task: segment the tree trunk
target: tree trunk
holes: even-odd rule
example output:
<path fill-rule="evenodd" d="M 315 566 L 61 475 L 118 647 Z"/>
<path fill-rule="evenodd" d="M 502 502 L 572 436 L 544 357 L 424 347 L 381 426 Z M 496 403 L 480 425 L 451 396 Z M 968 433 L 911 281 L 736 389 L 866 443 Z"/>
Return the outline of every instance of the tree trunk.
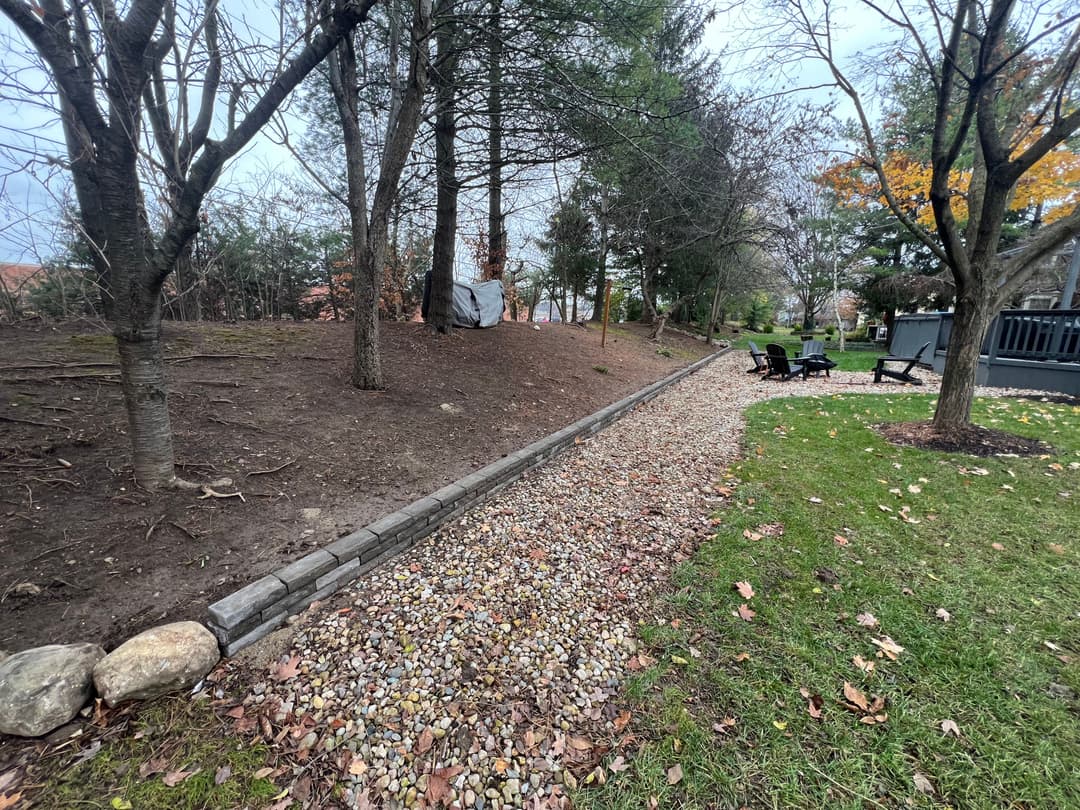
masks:
<path fill-rule="evenodd" d="M 491 0 L 490 7 L 488 54 L 489 155 L 488 261 L 486 279 L 502 281 L 507 255 L 505 220 L 501 204 L 502 200 L 502 63 L 501 0 Z"/>
<path fill-rule="evenodd" d="M 979 290 L 961 292 L 959 283 L 956 304 L 946 357 L 947 373 L 943 374 L 938 403 L 933 422 L 934 429 L 943 432 L 960 429 L 970 424 L 970 414 L 981 347 L 992 317 L 989 296 L 981 294 Z"/>
<path fill-rule="evenodd" d="M 597 283 L 593 303 L 593 310 L 591 320 L 598 322 L 602 321 L 606 290 L 606 263 L 608 251 L 608 208 L 607 187 L 602 185 L 600 189 L 600 201 L 598 221 L 599 229 L 599 238 L 597 272 Z"/>
<path fill-rule="evenodd" d="M 174 480 L 174 460 L 161 341 L 159 335 L 140 337 L 133 340 L 126 336 L 117 335 L 122 385 L 133 453 L 134 475 L 139 484 L 153 490 Z M 158 331 L 161 322 L 158 316 Z"/>
<path fill-rule="evenodd" d="M 455 78 L 457 57 L 455 52 L 457 24 L 453 0 L 441 0 L 438 11 L 439 24 L 436 39 L 437 54 L 433 72 L 437 110 L 435 124 L 437 194 L 430 294 L 426 319 L 439 333 L 448 334 L 453 325 L 453 268 L 456 249 L 457 205 L 459 186 L 456 174 L 456 107 Z"/>

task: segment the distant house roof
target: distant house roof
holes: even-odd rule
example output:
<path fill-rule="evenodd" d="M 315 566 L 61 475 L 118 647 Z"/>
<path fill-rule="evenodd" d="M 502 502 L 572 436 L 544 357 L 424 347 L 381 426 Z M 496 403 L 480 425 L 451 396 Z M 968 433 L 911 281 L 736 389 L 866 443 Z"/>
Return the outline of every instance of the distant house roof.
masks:
<path fill-rule="evenodd" d="M 2 279 L 5 287 L 10 291 L 19 288 L 41 271 L 41 266 L 36 264 L 6 263 L 0 263 L 0 279 Z"/>

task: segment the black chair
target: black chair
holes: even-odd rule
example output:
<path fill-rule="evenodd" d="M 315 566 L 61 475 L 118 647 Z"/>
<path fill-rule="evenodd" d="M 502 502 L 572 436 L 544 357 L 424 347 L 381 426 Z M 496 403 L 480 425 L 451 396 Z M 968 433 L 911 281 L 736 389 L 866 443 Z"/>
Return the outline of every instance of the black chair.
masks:
<path fill-rule="evenodd" d="M 828 378 L 830 369 L 836 367 L 837 363 L 831 360 L 825 355 L 824 342 L 820 340 L 809 340 L 803 342 L 800 354 L 795 358 L 797 362 L 802 362 L 807 366 L 807 373 L 819 374 L 823 370 Z"/>
<path fill-rule="evenodd" d="M 778 344 L 771 343 L 766 345 L 766 360 L 769 370 L 764 378 L 778 377 L 783 381 L 789 380 L 796 376 L 800 375 L 804 378 L 808 375 L 808 370 L 805 364 L 798 360 L 789 360 L 785 349 Z"/>
<path fill-rule="evenodd" d="M 874 383 L 880 383 L 883 376 L 914 385 L 920 385 L 924 382 L 910 373 L 913 368 L 920 363 L 922 356 L 931 343 L 927 342 L 912 356 L 905 356 L 887 355 L 878 359 L 874 372 Z M 903 362 L 907 364 L 902 371 L 897 371 L 886 369 L 885 364 L 890 362 L 897 363 Z"/>
<path fill-rule="evenodd" d="M 766 353 L 760 351 L 753 341 L 749 341 L 749 349 L 752 360 L 755 364 L 753 368 L 748 369 L 746 373 L 759 373 L 768 369 L 768 365 L 766 361 Z"/>

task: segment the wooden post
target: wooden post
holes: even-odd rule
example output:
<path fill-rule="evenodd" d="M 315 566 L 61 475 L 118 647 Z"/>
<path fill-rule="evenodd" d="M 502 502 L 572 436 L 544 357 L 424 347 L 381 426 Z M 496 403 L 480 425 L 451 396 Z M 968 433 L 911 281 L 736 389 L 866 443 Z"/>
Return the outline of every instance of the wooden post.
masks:
<path fill-rule="evenodd" d="M 604 348 L 606 341 L 606 334 L 610 309 L 610 303 L 612 288 L 612 282 L 610 279 L 606 281 L 605 292 L 605 298 L 603 316 L 603 321 L 601 347 Z"/>

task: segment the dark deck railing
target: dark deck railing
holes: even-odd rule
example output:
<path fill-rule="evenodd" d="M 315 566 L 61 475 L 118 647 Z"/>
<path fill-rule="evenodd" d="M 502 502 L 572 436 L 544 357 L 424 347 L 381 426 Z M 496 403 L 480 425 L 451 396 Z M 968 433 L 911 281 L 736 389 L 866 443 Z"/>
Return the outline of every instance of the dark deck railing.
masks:
<path fill-rule="evenodd" d="M 1080 362 L 1080 313 L 1075 311 L 1051 310 L 1007 310 L 1000 313 L 991 328 L 982 352 L 990 358 L 998 357 L 1044 361 L 1071 362 Z"/>

